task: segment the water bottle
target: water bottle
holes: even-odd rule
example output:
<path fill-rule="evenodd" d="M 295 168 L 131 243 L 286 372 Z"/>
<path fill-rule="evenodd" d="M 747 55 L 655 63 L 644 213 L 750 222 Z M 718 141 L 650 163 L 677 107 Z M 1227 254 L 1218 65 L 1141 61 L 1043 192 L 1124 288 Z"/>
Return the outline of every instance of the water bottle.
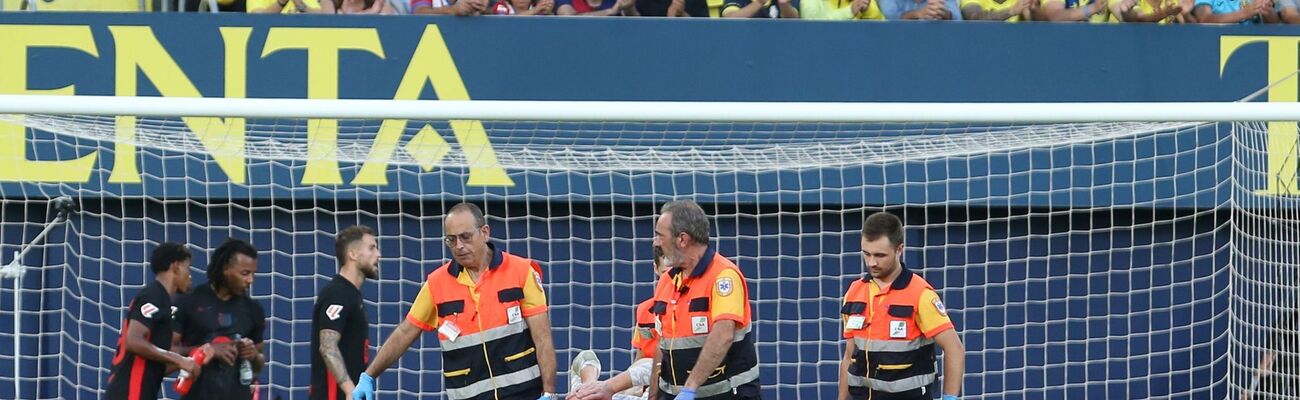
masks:
<path fill-rule="evenodd" d="M 174 385 L 175 390 L 182 396 L 187 395 L 191 388 L 194 380 L 190 378 L 189 372 L 185 370 L 181 370 Z M 206 356 L 206 352 L 201 348 L 195 348 L 188 357 L 200 366 L 204 363 Z"/>
<path fill-rule="evenodd" d="M 253 373 L 250 360 L 245 359 L 241 359 L 239 363 L 240 373 L 240 381 L 241 385 L 247 386 L 251 385 L 253 378 Z M 241 336 L 238 334 L 234 334 L 232 338 L 235 342 L 241 340 Z"/>

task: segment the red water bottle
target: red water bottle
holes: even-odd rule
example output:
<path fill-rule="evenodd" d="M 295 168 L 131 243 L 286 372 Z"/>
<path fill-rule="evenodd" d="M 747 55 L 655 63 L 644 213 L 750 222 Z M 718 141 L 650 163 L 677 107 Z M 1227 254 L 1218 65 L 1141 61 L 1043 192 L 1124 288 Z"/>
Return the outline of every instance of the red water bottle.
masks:
<path fill-rule="evenodd" d="M 185 370 L 181 370 L 175 383 L 174 387 L 178 394 L 183 396 L 188 394 L 194 381 L 190 376 L 189 372 Z M 202 348 L 196 348 L 192 350 L 189 358 L 195 362 L 199 366 L 203 365 L 207 356 L 207 352 Z"/>

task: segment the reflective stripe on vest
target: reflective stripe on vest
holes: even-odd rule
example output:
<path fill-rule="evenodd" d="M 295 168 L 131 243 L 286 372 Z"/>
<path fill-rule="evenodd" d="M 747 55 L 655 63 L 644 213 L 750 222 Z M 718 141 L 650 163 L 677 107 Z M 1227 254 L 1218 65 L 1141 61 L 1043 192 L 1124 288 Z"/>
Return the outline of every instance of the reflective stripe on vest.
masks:
<path fill-rule="evenodd" d="M 533 261 L 492 249 L 496 253 L 492 264 L 484 270 L 473 292 L 458 280 L 461 267 L 454 263 L 448 263 L 430 273 L 428 279 L 429 293 L 435 305 L 441 324 L 452 323 L 462 332 L 453 340 L 440 330 L 438 334 L 442 352 L 446 395 L 453 400 L 484 398 L 510 397 L 541 392 L 541 381 L 535 346 L 522 314 L 525 286 L 533 277 L 534 272 L 540 275 L 539 267 Z"/>
<path fill-rule="evenodd" d="M 731 261 L 709 249 L 687 277 L 681 268 L 671 270 L 661 277 L 650 312 L 659 318 L 661 330 L 658 346 L 662 355 L 659 380 L 660 389 L 669 394 L 677 394 L 697 362 L 714 324 L 710 303 L 721 271 L 733 270 L 741 282 L 723 282 L 721 287 L 731 291 L 730 296 L 738 296 L 746 302 L 741 317 L 746 321 L 752 321 L 747 286 L 739 269 Z M 757 356 L 750 324 L 737 325 L 728 350 L 719 364 L 697 391 L 698 398 L 705 399 L 713 396 L 728 397 L 743 385 L 757 385 Z M 681 281 L 680 289 L 675 281 Z"/>
<path fill-rule="evenodd" d="M 494 388 L 525 384 L 540 379 L 540 368 L 536 365 L 527 369 L 508 374 L 497 376 L 487 380 L 482 380 L 460 388 L 447 388 L 447 394 L 449 398 L 458 399 L 469 399 L 486 393 L 490 393 Z"/>
<path fill-rule="evenodd" d="M 524 323 L 517 323 L 488 329 L 480 333 L 466 334 L 459 335 L 455 341 L 449 340 L 440 335 L 440 343 L 442 351 L 447 352 L 477 346 L 513 335 L 526 332 L 528 326 Z"/>
<path fill-rule="evenodd" d="M 660 347 L 665 349 L 682 350 L 701 348 L 704 346 L 707 339 L 707 335 L 697 335 L 683 338 L 660 338 Z M 750 326 L 746 326 L 734 332 L 732 343 L 740 342 L 744 340 L 746 335 L 750 332 Z"/>
<path fill-rule="evenodd" d="M 703 398 L 732 393 L 733 389 L 745 384 L 756 381 L 759 377 L 759 371 L 757 367 L 753 367 L 748 370 L 735 374 L 726 380 L 700 386 L 696 391 L 696 397 Z M 664 392 L 675 396 L 680 393 L 683 386 L 670 384 L 660 376 L 659 381 L 660 390 Z"/>
<path fill-rule="evenodd" d="M 867 387 L 869 384 L 869 380 L 865 377 L 851 374 L 847 374 L 847 379 L 848 385 L 852 387 Z"/>
<path fill-rule="evenodd" d="M 868 387 L 872 390 L 893 393 L 916 389 L 933 383 L 937 378 L 935 368 L 934 339 L 923 336 L 916 319 L 920 296 L 932 286 L 909 270 L 903 269 L 891 285 L 871 297 L 869 285 L 876 285 L 870 280 L 860 280 L 853 283 L 845 297 L 845 304 L 841 311 L 846 320 L 853 316 L 861 316 L 866 320 L 861 328 L 849 332 L 856 351 L 852 356 L 847 383 L 854 387 Z"/>
<path fill-rule="evenodd" d="M 924 347 L 935 343 L 933 339 L 923 337 L 910 341 L 900 341 L 888 340 L 884 341 L 878 340 L 868 340 L 864 338 L 856 337 L 852 339 L 857 349 L 863 349 L 869 352 L 905 352 L 918 350 Z"/>

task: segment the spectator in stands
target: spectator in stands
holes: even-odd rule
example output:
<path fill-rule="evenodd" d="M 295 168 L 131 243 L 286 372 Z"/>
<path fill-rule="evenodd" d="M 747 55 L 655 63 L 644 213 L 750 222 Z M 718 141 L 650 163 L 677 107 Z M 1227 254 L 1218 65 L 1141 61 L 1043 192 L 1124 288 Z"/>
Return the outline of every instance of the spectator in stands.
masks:
<path fill-rule="evenodd" d="M 635 6 L 640 16 L 646 16 L 663 17 L 667 15 L 667 9 L 671 2 L 671 0 L 638 0 Z"/>
<path fill-rule="evenodd" d="M 884 20 L 886 16 L 880 11 L 879 0 L 802 0 L 799 7 L 800 17 L 804 19 L 829 20 L 848 20 L 852 19 L 867 20 Z"/>
<path fill-rule="evenodd" d="M 560 0 L 556 2 L 556 15 L 605 16 L 637 16 L 637 10 L 635 6 L 636 0 Z"/>
<path fill-rule="evenodd" d="M 881 2 L 880 9 L 887 20 L 961 20 L 962 16 L 956 0 L 877 0 Z"/>
<path fill-rule="evenodd" d="M 216 0 L 216 4 L 219 8 L 215 11 L 224 12 L 246 12 L 248 8 L 245 0 Z M 198 0 L 194 1 L 182 2 L 185 8 L 184 11 L 195 12 L 193 11 L 205 12 L 214 11 L 210 9 L 210 2 L 207 0 Z"/>
<path fill-rule="evenodd" d="M 799 0 L 725 0 L 721 12 L 722 17 L 727 18 L 799 18 Z"/>
<path fill-rule="evenodd" d="M 1281 22 L 1289 24 L 1300 24 L 1300 0 L 1276 0 L 1277 11 Z"/>
<path fill-rule="evenodd" d="M 554 13 L 555 4 L 555 0 L 494 0 L 489 7 L 491 14 L 500 15 L 550 15 Z"/>
<path fill-rule="evenodd" d="M 1272 0 L 1256 0 L 1247 2 L 1246 0 L 1195 0 L 1193 14 L 1198 22 L 1218 24 L 1231 23 L 1249 24 L 1264 23 L 1275 23 L 1279 21 L 1278 15 L 1275 11 Z"/>
<path fill-rule="evenodd" d="M 479 15 L 483 13 L 487 10 L 488 0 L 411 0 L 410 7 L 412 14 L 456 15 L 460 16 Z"/>
<path fill-rule="evenodd" d="M 1015 22 L 1031 19 L 1030 13 L 1038 7 L 1038 0 L 960 0 L 961 13 L 964 20 L 985 20 Z"/>
<path fill-rule="evenodd" d="M 1183 13 L 1183 9 L 1177 0 L 1121 0 L 1110 4 L 1112 18 L 1120 22 L 1151 22 L 1163 24 L 1176 21 L 1177 17 Z"/>
<path fill-rule="evenodd" d="M 726 0 L 636 0 L 637 15 L 641 16 L 674 17 L 721 17 L 721 10 Z"/>
<path fill-rule="evenodd" d="M 264 13 L 268 14 L 287 13 L 320 13 L 320 4 L 318 0 L 247 0 L 247 8 L 249 13 Z"/>
<path fill-rule="evenodd" d="M 411 14 L 410 4 L 410 0 L 388 0 L 388 7 L 392 9 L 392 14 L 404 15 Z"/>
<path fill-rule="evenodd" d="M 1182 9 L 1182 13 L 1175 19 L 1181 23 L 1196 23 L 1198 22 L 1194 15 L 1194 0 L 1178 0 Z"/>
<path fill-rule="evenodd" d="M 399 9 L 387 0 L 327 0 L 323 2 L 319 0 L 246 0 L 249 13 L 313 13 L 336 14 L 399 14 Z"/>
<path fill-rule="evenodd" d="M 387 0 L 326 0 L 320 3 L 320 12 L 328 14 L 394 14 L 395 10 L 389 5 Z"/>
<path fill-rule="evenodd" d="M 667 17 L 690 17 L 713 18 L 719 18 L 723 16 L 723 0 L 673 0 L 668 4 Z"/>
<path fill-rule="evenodd" d="M 1109 0 L 1043 0 L 1039 10 L 1035 16 L 1035 20 L 1056 21 L 1067 21 L 1101 23 L 1110 22 Z"/>

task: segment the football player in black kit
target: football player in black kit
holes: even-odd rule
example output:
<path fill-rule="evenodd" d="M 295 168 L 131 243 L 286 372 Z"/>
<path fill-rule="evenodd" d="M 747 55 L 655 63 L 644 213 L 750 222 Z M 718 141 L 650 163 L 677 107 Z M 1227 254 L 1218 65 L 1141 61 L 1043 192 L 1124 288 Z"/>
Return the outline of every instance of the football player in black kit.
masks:
<path fill-rule="evenodd" d="M 253 397 L 253 379 L 265 364 L 263 336 L 266 321 L 263 307 L 248 295 L 257 267 L 257 251 L 250 243 L 237 239 L 230 239 L 213 251 L 207 270 L 208 281 L 178 301 L 175 322 L 174 348 L 183 351 L 206 344 L 212 346 L 205 367 L 184 399 L 195 400 L 247 400 Z"/>
<path fill-rule="evenodd" d="M 111 367 L 105 399 L 122 400 L 158 399 L 162 380 L 169 369 L 182 369 L 193 375 L 198 373 L 199 365 L 189 358 L 168 350 L 172 347 L 172 294 L 189 292 L 191 282 L 190 269 L 192 254 L 182 244 L 162 243 L 151 255 L 150 266 L 156 277 L 130 301 L 128 315 L 123 323 L 122 331 Z"/>
<path fill-rule="evenodd" d="M 366 279 L 377 279 L 380 254 L 373 231 L 365 226 L 352 226 L 339 232 L 336 237 L 335 253 L 339 264 L 339 272 L 319 293 L 315 303 L 312 320 L 312 380 L 309 394 L 311 399 L 334 400 L 351 399 L 355 384 L 350 377 L 362 375 L 369 359 L 368 321 L 360 288 Z"/>

